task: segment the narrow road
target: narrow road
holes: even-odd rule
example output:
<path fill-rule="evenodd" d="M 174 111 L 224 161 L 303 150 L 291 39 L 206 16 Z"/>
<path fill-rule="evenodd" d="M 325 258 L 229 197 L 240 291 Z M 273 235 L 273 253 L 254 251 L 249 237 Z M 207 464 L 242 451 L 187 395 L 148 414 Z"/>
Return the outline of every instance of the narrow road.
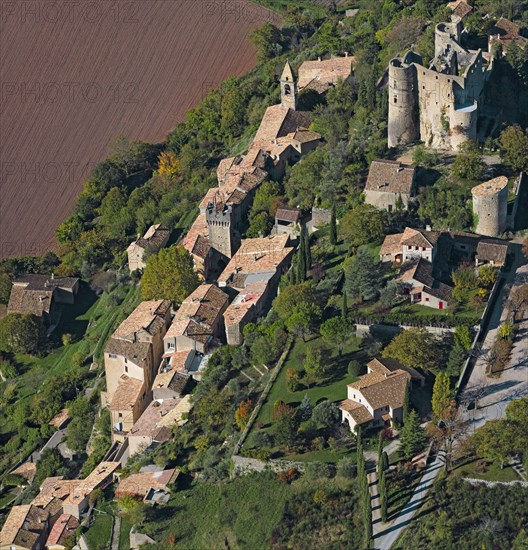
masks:
<path fill-rule="evenodd" d="M 506 280 L 489 323 L 483 346 L 483 355 L 477 359 L 469 380 L 461 395 L 462 401 L 468 402 L 477 391 L 479 397 L 477 410 L 466 410 L 464 416 L 470 423 L 470 433 L 489 420 L 503 418 L 509 401 L 528 395 L 528 318 L 521 322 L 514 343 L 508 368 L 502 372 L 499 378 L 489 378 L 485 373 L 485 365 L 484 354 L 488 351 L 494 340 L 499 326 L 507 319 L 507 301 L 510 291 L 517 286 L 528 284 L 528 264 L 524 258 L 518 256 L 510 273 L 505 274 Z M 381 550 L 389 550 L 399 537 L 423 504 L 424 500 L 436 477 L 444 466 L 444 456 L 440 452 L 433 462 L 427 467 L 421 480 L 411 498 L 394 521 L 382 527 L 373 523 L 374 541 L 374 548 Z"/>
<path fill-rule="evenodd" d="M 439 454 L 431 464 L 426 469 L 415 491 L 396 519 L 392 522 L 384 525 L 376 530 L 373 524 L 374 537 L 374 548 L 377 550 L 389 550 L 409 524 L 416 513 L 420 509 L 429 490 L 432 486 L 436 477 L 443 467 L 444 463 L 442 456 Z"/>

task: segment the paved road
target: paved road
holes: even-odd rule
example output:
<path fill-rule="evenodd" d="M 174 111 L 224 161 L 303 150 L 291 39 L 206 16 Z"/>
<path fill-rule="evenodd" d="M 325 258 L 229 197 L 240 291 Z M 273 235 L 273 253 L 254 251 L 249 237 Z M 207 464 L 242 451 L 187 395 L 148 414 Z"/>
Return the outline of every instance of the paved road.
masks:
<path fill-rule="evenodd" d="M 524 319 L 519 325 L 515 339 L 508 368 L 504 370 L 498 378 L 491 378 L 486 375 L 485 355 L 490 349 L 496 337 L 498 328 L 507 319 L 508 311 L 506 304 L 510 291 L 516 287 L 528 283 L 528 263 L 518 264 L 525 260 L 518 259 L 516 264 L 518 267 L 516 271 L 506 274 L 506 282 L 499 296 L 488 327 L 488 331 L 483 343 L 482 354 L 476 361 L 467 384 L 460 395 L 461 402 L 469 403 L 477 396 L 477 410 L 466 411 L 464 415 L 471 423 L 471 429 L 475 430 L 489 420 L 505 417 L 505 409 L 510 401 L 528 395 L 528 319 Z"/>
<path fill-rule="evenodd" d="M 499 326 L 506 320 L 507 312 L 506 304 L 510 291 L 517 286 L 528 284 L 528 263 L 519 255 L 510 273 L 505 274 L 505 282 L 491 316 L 483 346 L 483 355 L 477 359 L 469 380 L 461 395 L 461 400 L 470 400 L 475 394 L 479 395 L 478 409 L 463 413 L 470 422 L 470 432 L 474 430 L 489 420 L 503 418 L 509 401 L 528 395 L 528 318 L 520 323 L 512 351 L 509 367 L 501 373 L 499 378 L 486 377 L 484 356 L 490 348 L 494 340 Z M 429 465 L 411 498 L 394 521 L 383 526 L 380 525 L 379 514 L 373 515 L 374 547 L 379 550 L 388 550 L 397 540 L 422 505 L 428 491 L 432 486 L 436 477 L 445 464 L 443 456 L 440 452 L 433 462 Z M 375 484 L 371 493 L 376 494 Z"/>
<path fill-rule="evenodd" d="M 427 493 L 432 486 L 436 477 L 443 467 L 444 463 L 442 456 L 438 455 L 435 459 L 426 469 L 423 476 L 418 485 L 411 498 L 403 508 L 398 516 L 393 522 L 386 524 L 381 528 L 375 524 L 373 525 L 374 535 L 374 548 L 378 550 L 389 550 L 412 520 L 413 517 L 422 505 Z"/>

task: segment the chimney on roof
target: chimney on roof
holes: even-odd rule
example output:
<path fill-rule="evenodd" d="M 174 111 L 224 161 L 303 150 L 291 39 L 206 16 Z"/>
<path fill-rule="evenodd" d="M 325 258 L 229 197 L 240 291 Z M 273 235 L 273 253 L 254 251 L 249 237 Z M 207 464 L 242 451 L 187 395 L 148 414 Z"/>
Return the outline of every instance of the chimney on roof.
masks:
<path fill-rule="evenodd" d="M 54 274 L 52 271 L 51 275 L 51 279 L 54 280 Z"/>
<path fill-rule="evenodd" d="M 321 62 L 322 61 L 320 56 L 319 58 L 318 56 L 318 62 Z"/>
<path fill-rule="evenodd" d="M 344 52 L 345 58 L 348 58 L 349 52 Z"/>
<path fill-rule="evenodd" d="M 432 229 L 431 225 L 426 225 L 425 231 L 426 230 L 428 232 L 432 231 Z"/>

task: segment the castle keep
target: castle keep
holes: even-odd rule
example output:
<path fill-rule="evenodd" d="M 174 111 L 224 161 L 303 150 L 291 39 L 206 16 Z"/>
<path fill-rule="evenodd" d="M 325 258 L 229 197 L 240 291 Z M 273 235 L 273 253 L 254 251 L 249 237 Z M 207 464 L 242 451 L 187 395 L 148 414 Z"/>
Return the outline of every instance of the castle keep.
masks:
<path fill-rule="evenodd" d="M 505 176 L 501 176 L 473 187 L 471 191 L 473 200 L 473 211 L 477 218 L 477 226 L 475 230 L 477 234 L 493 237 L 499 236 L 506 230 L 507 220 L 508 186 L 508 180 Z"/>
<path fill-rule="evenodd" d="M 401 58 L 392 59 L 384 78 L 388 88 L 389 113 L 388 128 L 388 147 L 395 147 L 419 140 L 431 147 L 457 149 L 460 144 L 467 140 L 476 140 L 479 133 L 487 135 L 494 125 L 482 115 L 485 87 L 491 73 L 492 62 L 483 51 L 466 50 L 460 43 L 461 33 L 461 22 L 441 23 L 435 27 L 435 57 L 428 69 L 424 66 L 420 55 L 410 51 Z"/>

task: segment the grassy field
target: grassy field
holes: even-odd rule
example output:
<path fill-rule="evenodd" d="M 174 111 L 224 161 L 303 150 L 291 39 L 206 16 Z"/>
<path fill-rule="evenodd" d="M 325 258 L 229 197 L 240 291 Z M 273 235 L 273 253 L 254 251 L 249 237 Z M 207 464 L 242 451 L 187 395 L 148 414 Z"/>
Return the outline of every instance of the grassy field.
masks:
<path fill-rule="evenodd" d="M 94 510 L 94 519 L 88 530 L 83 534 L 91 550 L 106 550 L 110 548 L 111 544 L 113 520 L 113 513 L 110 502 L 106 501 L 98 504 Z M 129 546 L 123 547 L 128 548 Z"/>
<path fill-rule="evenodd" d="M 195 550 L 215 548 L 245 548 L 260 549 L 268 548 L 271 534 L 281 519 L 285 503 L 294 491 L 290 485 L 278 482 L 274 474 L 252 474 L 229 481 L 212 484 L 198 483 L 173 493 L 169 505 L 148 511 L 145 525 L 140 528 L 159 543 L 151 548 L 165 549 L 169 547 L 168 537 L 174 538 L 177 548 L 191 548 Z"/>
<path fill-rule="evenodd" d="M 132 527 L 131 523 L 125 518 L 122 518 L 121 521 L 119 541 L 119 550 L 128 550 L 130 547 L 130 531 Z"/>

